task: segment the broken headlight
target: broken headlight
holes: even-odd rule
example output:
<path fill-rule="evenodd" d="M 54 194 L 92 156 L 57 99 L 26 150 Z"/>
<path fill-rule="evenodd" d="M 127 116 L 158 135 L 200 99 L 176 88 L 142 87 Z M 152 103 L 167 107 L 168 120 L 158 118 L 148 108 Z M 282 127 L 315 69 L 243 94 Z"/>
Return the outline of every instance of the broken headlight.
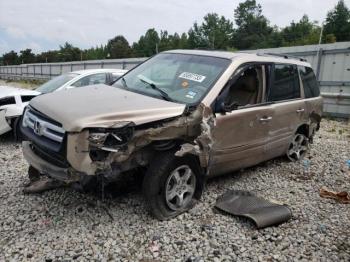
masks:
<path fill-rule="evenodd" d="M 121 127 L 114 128 L 116 127 L 116 125 L 111 128 L 103 129 L 96 129 L 90 130 L 90 133 L 88 139 L 90 143 L 90 146 L 96 148 L 112 152 L 118 152 L 126 148 L 129 141 L 132 137 L 134 132 L 134 123 L 128 122 L 123 125 L 121 123 L 117 124 Z"/>

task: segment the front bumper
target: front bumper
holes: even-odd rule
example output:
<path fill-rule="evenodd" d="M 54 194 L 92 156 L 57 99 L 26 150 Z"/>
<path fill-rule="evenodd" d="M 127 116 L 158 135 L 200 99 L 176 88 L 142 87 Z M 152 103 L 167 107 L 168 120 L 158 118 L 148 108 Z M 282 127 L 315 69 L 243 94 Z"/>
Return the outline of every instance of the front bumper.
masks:
<path fill-rule="evenodd" d="M 25 141 L 23 142 L 22 143 L 22 148 L 24 157 L 27 161 L 27 162 L 41 173 L 49 176 L 58 180 L 68 183 L 79 181 L 80 179 L 84 174 L 76 171 L 71 168 L 64 168 L 56 166 L 44 160 L 38 156 L 34 153 L 31 147 L 31 143 L 29 141 Z"/>

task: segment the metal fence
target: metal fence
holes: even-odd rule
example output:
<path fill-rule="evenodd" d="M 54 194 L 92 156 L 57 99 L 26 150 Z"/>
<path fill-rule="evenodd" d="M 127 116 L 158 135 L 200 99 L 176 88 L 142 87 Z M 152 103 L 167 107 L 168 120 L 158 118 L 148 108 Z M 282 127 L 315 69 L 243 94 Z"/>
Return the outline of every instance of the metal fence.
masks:
<path fill-rule="evenodd" d="M 322 95 L 324 99 L 324 114 L 337 117 L 350 117 L 350 42 L 338 42 L 340 43 L 316 45 L 300 46 L 266 49 L 260 49 L 259 52 L 286 54 L 305 58 L 312 66 L 315 72 L 320 85 Z"/>
<path fill-rule="evenodd" d="M 89 69 L 107 68 L 120 69 L 130 69 L 142 62 L 147 58 L 131 58 L 129 59 L 113 59 L 99 60 L 77 61 L 70 62 L 50 63 L 25 64 L 13 66 L 0 66 L 0 79 L 12 79 L 16 80 L 25 79 L 49 79 L 56 76 L 69 72 L 73 71 Z"/>
<path fill-rule="evenodd" d="M 334 116 L 345 117 L 350 117 L 350 42 L 338 42 L 340 43 L 316 45 L 300 46 L 277 48 L 254 50 L 258 52 L 286 54 L 305 58 L 311 64 L 315 71 L 320 84 L 322 96 L 324 97 L 324 113 Z M 107 68 L 111 68 L 130 69 L 145 60 L 147 58 L 132 58 L 128 59 L 116 59 L 55 63 L 25 64 L 17 66 L 0 66 L 0 78 L 5 79 L 48 79 L 67 72 L 86 69 Z"/>

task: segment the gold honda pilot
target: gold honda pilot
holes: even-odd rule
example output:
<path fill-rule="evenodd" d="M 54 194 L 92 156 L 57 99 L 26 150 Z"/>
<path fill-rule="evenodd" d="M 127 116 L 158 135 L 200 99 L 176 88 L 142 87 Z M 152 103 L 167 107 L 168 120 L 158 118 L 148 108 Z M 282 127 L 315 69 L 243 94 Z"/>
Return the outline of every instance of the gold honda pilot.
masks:
<path fill-rule="evenodd" d="M 209 177 L 223 174 L 254 165 L 285 154 L 292 161 L 299 161 L 305 154 L 321 122 L 322 100 L 315 75 L 309 63 L 302 59 L 279 55 L 190 50 L 174 50 L 161 53 L 149 59 L 124 75 L 111 86 L 99 85 L 68 90 L 40 96 L 32 100 L 23 115 L 21 130 L 26 138 L 23 144 L 23 154 L 30 165 L 29 176 L 34 172 L 66 184 L 82 184 L 98 176 L 106 183 L 115 181 L 140 167 L 145 171 L 143 175 L 143 193 L 152 215 L 161 220 L 169 219 L 191 208 L 202 193 L 204 180 Z"/>

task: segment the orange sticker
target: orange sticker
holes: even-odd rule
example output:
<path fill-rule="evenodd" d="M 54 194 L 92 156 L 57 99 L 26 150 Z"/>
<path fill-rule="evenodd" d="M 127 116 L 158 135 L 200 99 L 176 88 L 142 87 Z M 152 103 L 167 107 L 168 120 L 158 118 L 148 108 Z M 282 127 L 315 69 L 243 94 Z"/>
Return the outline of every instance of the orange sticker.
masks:
<path fill-rule="evenodd" d="M 184 81 L 184 83 L 183 81 L 181 85 L 183 85 L 181 86 L 185 88 L 188 87 L 189 83 L 187 81 Z"/>

